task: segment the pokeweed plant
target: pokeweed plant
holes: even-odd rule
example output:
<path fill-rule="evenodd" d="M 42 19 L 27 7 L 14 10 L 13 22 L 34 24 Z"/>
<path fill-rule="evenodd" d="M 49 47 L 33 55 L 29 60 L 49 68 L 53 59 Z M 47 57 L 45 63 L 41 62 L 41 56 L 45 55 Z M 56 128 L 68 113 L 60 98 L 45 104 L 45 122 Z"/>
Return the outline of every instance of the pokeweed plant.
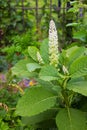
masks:
<path fill-rule="evenodd" d="M 37 81 L 36 85 L 26 90 L 24 95 L 22 97 L 18 102 L 16 109 L 16 114 L 22 116 L 24 121 L 31 125 L 39 124 L 37 127 L 41 128 L 40 124 L 42 127 L 50 128 L 55 128 L 59 130 L 85 130 L 87 129 L 86 124 L 87 119 L 86 118 L 87 113 L 74 106 L 73 107 L 73 103 L 78 99 L 76 99 L 77 95 L 81 95 L 85 97 L 87 96 L 87 48 L 83 47 L 73 46 L 65 50 L 59 51 L 58 39 L 55 24 L 53 20 L 50 21 L 49 34 L 49 41 L 45 40 L 41 45 L 40 49 L 38 49 L 34 46 L 30 46 L 28 47 L 29 57 L 26 59 L 19 61 L 12 69 L 12 73 L 18 76 L 21 76 L 33 78 Z M 46 121 L 44 126 L 42 121 Z M 50 123 L 51 121 L 55 123 Z"/>

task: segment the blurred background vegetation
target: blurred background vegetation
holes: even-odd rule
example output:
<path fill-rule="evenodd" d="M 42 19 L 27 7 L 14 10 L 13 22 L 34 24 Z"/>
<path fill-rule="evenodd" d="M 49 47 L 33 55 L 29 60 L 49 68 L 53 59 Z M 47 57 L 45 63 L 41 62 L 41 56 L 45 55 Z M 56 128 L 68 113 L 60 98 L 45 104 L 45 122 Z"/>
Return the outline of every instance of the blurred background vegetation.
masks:
<path fill-rule="evenodd" d="M 26 31 L 28 31 L 30 30 L 35 33 L 36 32 L 38 32 L 39 37 L 38 35 L 37 39 L 42 40 L 42 39 L 47 37 L 48 33 L 48 24 L 50 19 L 54 19 L 57 25 L 58 29 L 58 31 L 61 37 L 60 38 L 63 42 L 67 42 L 67 43 L 71 42 L 72 36 L 72 27 L 68 27 L 71 26 L 69 25 L 66 27 L 67 24 L 72 23 L 78 23 L 76 24 L 71 25 L 72 26 L 77 29 L 81 25 L 77 25 L 80 24 L 83 22 L 85 23 L 87 18 L 86 14 L 87 8 L 86 1 L 84 0 L 76 0 L 78 1 L 72 0 L 32 0 L 33 1 L 25 0 L 4 0 L 0 0 L 0 43 L 1 41 L 0 46 L 3 46 L 8 45 L 12 43 L 11 40 L 15 35 L 20 35 Z M 32 35 L 33 37 L 33 34 Z"/>
<path fill-rule="evenodd" d="M 0 0 L 0 73 L 6 71 L 12 66 L 20 59 L 26 58 L 27 54 L 27 49 L 29 45 L 35 46 L 39 48 L 39 46 L 43 40 L 48 38 L 49 21 L 52 19 L 55 21 L 57 29 L 58 29 L 58 33 L 60 48 L 67 48 L 70 46 L 74 45 L 85 46 L 87 47 L 87 0 Z M 22 126 L 20 117 L 16 117 L 14 114 L 14 109 L 8 112 L 10 113 L 5 113 L 7 112 L 1 108 L 0 113 L 0 129 L 3 130 L 31 130 L 30 126 Z M 14 93 L 8 91 L 6 88 L 8 82 L 7 80 L 7 84 L 3 83 L 1 84 L 5 84 L 5 89 L 0 90 L 0 102 L 6 103 L 6 104 L 12 108 L 16 106 L 17 101 L 20 97 L 20 93 L 12 94 Z M 0 83 L 2 82 L 3 76 L 4 75 L 0 75 Z"/>
<path fill-rule="evenodd" d="M 39 45 L 43 39 L 48 37 L 48 27 L 50 19 L 54 19 L 56 23 L 57 29 L 58 29 L 59 41 L 61 47 L 66 47 L 70 44 L 74 42 L 78 42 L 82 44 L 86 45 L 87 39 L 87 21 L 87 4 L 86 0 L 30 0 L 32 1 L 26 0 L 0 0 L 0 54 L 3 55 L 7 55 L 7 60 L 12 63 L 12 58 L 14 63 L 17 61 L 15 60 L 21 58 L 20 53 L 22 53 L 22 58 L 28 45 L 32 45 L 39 46 Z"/>

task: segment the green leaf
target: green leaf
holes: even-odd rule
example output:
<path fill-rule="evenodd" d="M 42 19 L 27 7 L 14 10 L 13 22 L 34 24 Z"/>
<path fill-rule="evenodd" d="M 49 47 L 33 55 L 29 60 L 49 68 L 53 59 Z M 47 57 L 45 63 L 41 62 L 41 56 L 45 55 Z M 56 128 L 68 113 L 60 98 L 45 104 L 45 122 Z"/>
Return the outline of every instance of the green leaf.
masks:
<path fill-rule="evenodd" d="M 30 117 L 23 117 L 22 120 L 23 124 L 30 125 L 34 124 L 39 123 L 46 120 L 51 119 L 54 117 L 55 117 L 56 113 L 58 110 L 54 108 L 51 109 L 37 115 Z"/>
<path fill-rule="evenodd" d="M 16 108 L 16 112 L 18 115 L 25 116 L 30 116 L 28 117 L 34 116 L 43 112 L 49 109 L 55 105 L 56 103 L 56 98 L 57 98 L 51 91 L 47 90 L 43 87 L 39 87 L 35 86 L 35 87 L 30 88 L 19 101 Z"/>
<path fill-rule="evenodd" d="M 70 23 L 66 25 L 66 27 L 70 27 L 71 26 L 75 27 L 80 24 L 76 23 Z"/>
<path fill-rule="evenodd" d="M 72 63 L 69 70 L 70 73 L 72 78 L 75 78 L 80 77 L 86 75 L 87 75 L 87 56 L 83 56 L 79 58 Z"/>
<path fill-rule="evenodd" d="M 86 37 L 87 33 L 86 30 L 82 29 L 84 30 L 80 30 L 76 32 L 75 32 L 73 37 L 74 39 L 78 39 L 82 41 L 82 42 L 86 42 Z"/>
<path fill-rule="evenodd" d="M 68 65 L 72 64 L 76 59 L 83 55 L 84 55 L 86 48 L 85 47 L 81 47 L 75 46 L 73 47 L 72 47 L 66 50 L 66 54 L 68 58 Z"/>
<path fill-rule="evenodd" d="M 30 62 L 30 60 L 28 59 L 22 59 L 24 60 L 20 60 L 16 65 L 15 63 L 15 66 L 11 68 L 12 74 L 17 76 L 20 77 L 25 77 L 29 76 L 29 73 L 27 69 L 26 64 Z"/>
<path fill-rule="evenodd" d="M 67 85 L 67 87 L 68 89 L 81 94 L 85 96 L 87 96 L 87 81 L 77 81 L 75 82 L 69 82 Z"/>
<path fill-rule="evenodd" d="M 57 77 L 49 76 L 40 76 L 40 80 L 41 78 L 42 80 L 47 81 L 58 80 L 58 78 Z"/>
<path fill-rule="evenodd" d="M 61 87 L 57 85 L 59 84 L 52 83 L 51 81 L 46 81 L 39 79 L 38 78 L 37 82 L 40 83 L 41 86 L 45 86 L 43 87 L 49 90 L 53 92 L 52 93 L 58 94 L 56 95 L 59 97 L 61 97 Z"/>
<path fill-rule="evenodd" d="M 42 43 L 40 48 L 40 52 L 41 56 L 45 63 L 49 63 L 49 56 L 48 52 L 49 54 L 48 45 L 48 39 L 45 39 Z"/>
<path fill-rule="evenodd" d="M 44 88 L 49 88 L 50 89 L 54 87 L 54 86 L 51 81 L 46 81 L 39 79 L 37 79 L 37 81 L 40 85 L 46 87 Z"/>
<path fill-rule="evenodd" d="M 37 69 L 41 68 L 41 66 L 37 63 L 28 63 L 27 66 L 28 71 L 31 72 L 36 70 Z"/>
<path fill-rule="evenodd" d="M 28 50 L 29 55 L 33 60 L 38 61 L 37 59 L 37 55 L 38 49 L 34 46 L 30 46 L 29 45 Z"/>
<path fill-rule="evenodd" d="M 47 81 L 56 80 L 58 80 L 58 73 L 56 68 L 50 65 L 47 65 L 43 67 L 42 68 L 39 74 L 40 79 Z"/>
<path fill-rule="evenodd" d="M 74 109 L 73 109 L 69 108 L 71 109 L 66 110 L 68 109 L 64 109 L 60 110 L 60 111 L 57 115 L 56 119 L 56 123 L 58 128 L 58 130 L 86 130 L 86 124 L 85 113 L 82 112 L 78 110 Z"/>

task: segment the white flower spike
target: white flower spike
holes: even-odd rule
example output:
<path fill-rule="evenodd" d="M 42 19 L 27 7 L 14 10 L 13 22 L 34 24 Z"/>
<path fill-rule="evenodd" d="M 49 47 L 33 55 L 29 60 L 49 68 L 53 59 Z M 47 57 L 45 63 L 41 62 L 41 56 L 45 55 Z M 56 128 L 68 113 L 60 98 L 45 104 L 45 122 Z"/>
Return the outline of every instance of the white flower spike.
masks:
<path fill-rule="evenodd" d="M 69 73 L 66 67 L 63 65 L 63 69 L 62 67 L 64 74 L 69 74 Z"/>
<path fill-rule="evenodd" d="M 57 32 L 55 24 L 53 20 L 50 21 L 49 30 L 49 56 L 50 64 L 55 66 L 56 68 L 58 64 L 59 51 L 58 50 L 58 39 Z"/>
<path fill-rule="evenodd" d="M 39 64 L 44 64 L 43 60 L 38 50 L 37 54 L 37 58 L 39 62 Z"/>

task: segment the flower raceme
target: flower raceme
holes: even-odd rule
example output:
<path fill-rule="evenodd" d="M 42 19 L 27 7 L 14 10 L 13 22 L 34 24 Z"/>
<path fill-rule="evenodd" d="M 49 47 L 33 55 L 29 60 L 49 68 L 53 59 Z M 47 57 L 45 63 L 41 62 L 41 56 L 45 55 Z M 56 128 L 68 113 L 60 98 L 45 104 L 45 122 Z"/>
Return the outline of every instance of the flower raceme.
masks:
<path fill-rule="evenodd" d="M 50 65 L 52 65 L 56 67 L 57 67 L 58 63 L 59 52 L 58 49 L 58 39 L 57 32 L 55 24 L 53 20 L 50 21 L 49 30 L 49 57 Z"/>
<path fill-rule="evenodd" d="M 37 54 L 37 58 L 39 62 L 39 64 L 44 64 L 43 60 L 38 50 Z"/>

